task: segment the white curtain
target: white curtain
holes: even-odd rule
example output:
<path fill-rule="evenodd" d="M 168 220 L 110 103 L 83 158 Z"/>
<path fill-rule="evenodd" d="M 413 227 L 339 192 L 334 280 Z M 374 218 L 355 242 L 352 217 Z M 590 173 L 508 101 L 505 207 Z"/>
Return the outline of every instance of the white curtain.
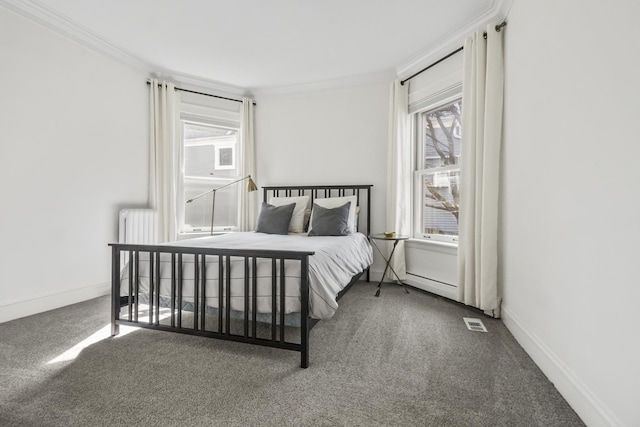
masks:
<path fill-rule="evenodd" d="M 177 137 L 179 118 L 179 96 L 176 92 L 173 84 L 162 82 L 152 79 L 150 83 L 150 126 L 149 197 L 149 206 L 158 211 L 158 238 L 160 243 L 177 240 L 177 202 L 176 197 L 178 184 L 180 157 L 179 141 Z"/>
<path fill-rule="evenodd" d="M 242 171 L 243 176 L 251 175 L 254 180 L 256 179 L 255 145 L 254 130 L 254 108 L 252 99 L 244 97 L 242 100 L 241 125 L 240 133 L 242 152 Z M 248 182 L 242 182 L 240 210 L 240 231 L 251 231 L 255 229 L 255 225 L 257 213 L 256 209 L 257 203 L 257 198 L 259 191 L 251 192 L 247 192 L 246 189 Z"/>
<path fill-rule="evenodd" d="M 388 157 L 387 184 L 387 216 L 386 231 L 395 231 L 397 235 L 410 235 L 411 188 L 412 170 L 411 165 L 411 146 L 408 107 L 408 85 L 401 85 L 399 79 L 392 82 L 390 90 L 389 116 Z M 391 266 L 401 280 L 406 280 L 406 267 L 404 241 L 400 241 L 397 246 L 392 261 Z M 386 278 L 393 281 L 397 280 L 393 272 L 388 271 Z"/>
<path fill-rule="evenodd" d="M 502 41 L 503 33 L 495 30 L 496 22 L 487 27 L 487 40 L 483 36 L 483 32 L 479 31 L 466 40 L 464 47 L 463 115 L 461 166 L 461 191 L 458 258 L 458 301 L 488 311 L 493 310 L 495 317 L 499 316 L 499 300 L 497 288 L 497 248 L 500 146 L 502 135 L 503 85 L 504 74 Z"/>

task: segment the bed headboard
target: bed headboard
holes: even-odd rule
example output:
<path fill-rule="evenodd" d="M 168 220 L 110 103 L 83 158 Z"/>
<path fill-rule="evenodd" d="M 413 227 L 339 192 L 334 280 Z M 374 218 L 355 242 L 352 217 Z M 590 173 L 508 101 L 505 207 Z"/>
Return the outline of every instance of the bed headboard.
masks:
<path fill-rule="evenodd" d="M 298 186 L 267 186 L 263 187 L 263 201 L 268 201 L 270 197 L 291 197 L 309 195 L 311 200 L 311 207 L 315 198 L 321 198 L 351 196 L 355 195 L 357 198 L 357 204 L 360 208 L 360 213 L 358 216 L 357 229 L 367 236 L 371 233 L 370 227 L 371 221 L 371 187 L 374 185 L 320 185 Z M 366 220 L 366 224 L 363 224 Z"/>

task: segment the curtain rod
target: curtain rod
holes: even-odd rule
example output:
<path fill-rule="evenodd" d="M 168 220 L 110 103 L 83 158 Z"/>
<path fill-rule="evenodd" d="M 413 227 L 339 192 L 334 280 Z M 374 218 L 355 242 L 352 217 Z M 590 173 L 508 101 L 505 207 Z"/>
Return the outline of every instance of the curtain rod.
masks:
<path fill-rule="evenodd" d="M 401 85 L 404 85 L 404 83 L 420 74 L 436 65 L 445 60 L 464 49 L 464 47 L 462 46 L 449 54 L 433 63 L 419 71 L 415 73 L 409 77 L 401 81 Z M 500 32 L 502 28 L 508 24 L 504 20 L 502 23 L 495 26 L 495 31 Z M 484 34 L 484 38 L 486 38 L 486 31 Z"/>
<path fill-rule="evenodd" d="M 447 59 L 453 55 L 463 50 L 463 47 L 459 48 L 440 59 L 430 65 L 415 73 L 409 77 L 401 81 L 401 85 L 404 85 L 405 82 L 411 79 L 429 69 L 443 61 Z"/>
<path fill-rule="evenodd" d="M 206 93 L 194 91 L 177 87 L 175 87 L 175 91 L 180 91 L 192 93 L 222 99 L 237 102 L 244 102 L 241 100 L 235 99 Z M 147 80 L 147 84 L 150 86 L 151 82 Z M 257 105 L 254 101 L 253 104 L 255 106 Z"/>

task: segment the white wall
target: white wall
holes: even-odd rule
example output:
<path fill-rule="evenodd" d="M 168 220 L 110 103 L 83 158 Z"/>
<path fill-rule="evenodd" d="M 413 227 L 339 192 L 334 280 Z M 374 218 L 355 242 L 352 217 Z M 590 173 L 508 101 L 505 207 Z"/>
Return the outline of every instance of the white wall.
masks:
<path fill-rule="evenodd" d="M 391 79 L 375 83 L 369 83 L 341 89 L 331 89 L 294 95 L 268 96 L 256 98 L 257 106 L 255 110 L 256 124 L 257 175 L 258 185 L 373 184 L 372 195 L 372 233 L 384 231 L 386 216 L 386 190 L 389 86 Z M 378 258 L 371 271 L 383 269 Z"/>
<path fill-rule="evenodd" d="M 0 8 L 0 51 L 3 57 L 0 72 L 0 124 L 1 134 L 0 157 L 0 186 L 2 197 L 0 229 L 2 252 L 0 259 L 0 322 L 56 307 L 106 293 L 110 274 L 110 253 L 107 244 L 117 240 L 117 213 L 121 206 L 142 206 L 147 202 L 148 100 L 145 76 L 85 49 L 42 27 Z"/>
<path fill-rule="evenodd" d="M 634 325 L 640 293 L 635 266 L 640 233 L 636 185 L 640 180 L 640 153 L 634 119 L 640 116 L 640 64 L 638 53 L 640 3 L 627 0 L 606 2 L 568 0 L 564 2 L 516 0 L 509 14 L 506 41 L 505 124 L 502 175 L 500 274 L 505 323 L 588 425 L 634 425 L 639 418 L 640 381 L 638 332 Z M 147 95 L 144 74 L 128 69 L 0 8 L 1 95 L 0 100 L 0 184 L 2 199 L 0 278 L 0 322 L 104 293 L 110 276 L 108 243 L 117 239 L 117 211 L 124 206 L 144 206 L 147 196 Z M 373 183 L 373 232 L 382 231 L 385 225 L 388 80 L 344 89 L 257 98 L 256 118 L 259 184 Z M 378 259 L 374 269 L 383 267 Z"/>
<path fill-rule="evenodd" d="M 637 123 L 640 111 L 639 1 L 516 1 L 509 14 L 505 37 L 506 80 L 501 212 L 500 281 L 504 298 L 503 311 L 505 324 L 588 425 L 636 426 L 640 419 L 640 343 L 637 323 L 640 292 L 637 268 L 640 238 L 638 188 L 640 181 L 640 148 Z"/>

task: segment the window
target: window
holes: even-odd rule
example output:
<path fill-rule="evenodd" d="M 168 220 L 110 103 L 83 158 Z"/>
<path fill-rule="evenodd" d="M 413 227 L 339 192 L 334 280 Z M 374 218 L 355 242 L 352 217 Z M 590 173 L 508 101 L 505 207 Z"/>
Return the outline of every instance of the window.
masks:
<path fill-rule="evenodd" d="M 183 184 L 184 200 L 188 200 L 208 191 L 222 186 L 240 178 L 240 170 L 238 165 L 237 156 L 239 148 L 239 127 L 229 123 L 223 124 L 210 123 L 196 118 L 182 118 L 182 131 L 183 163 L 184 179 Z M 242 186 L 230 186 L 216 192 L 215 205 L 214 231 L 231 230 L 237 230 L 239 221 L 239 190 Z M 208 194 L 190 203 L 184 205 L 184 218 L 181 233 L 211 232 L 212 194 Z"/>
<path fill-rule="evenodd" d="M 458 242 L 458 228 L 460 177 L 460 153 L 462 101 L 458 100 L 431 110 L 417 114 L 417 135 L 415 184 L 414 237 L 449 242 Z"/>

